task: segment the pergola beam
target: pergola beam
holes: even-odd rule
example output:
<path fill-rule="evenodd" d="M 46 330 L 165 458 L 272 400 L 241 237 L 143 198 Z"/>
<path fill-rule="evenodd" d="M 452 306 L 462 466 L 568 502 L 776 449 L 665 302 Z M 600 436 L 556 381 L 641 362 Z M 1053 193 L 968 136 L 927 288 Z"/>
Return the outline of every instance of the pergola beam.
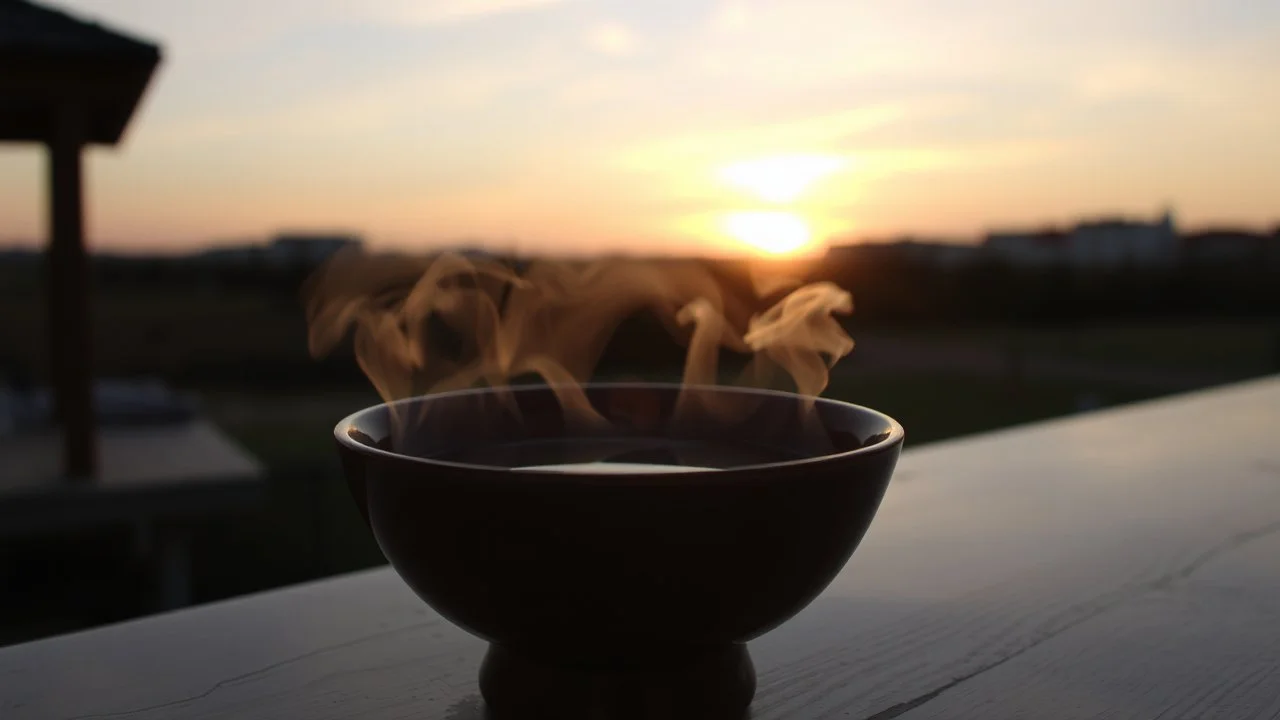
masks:
<path fill-rule="evenodd" d="M 55 413 L 63 429 L 66 474 L 71 481 L 89 481 L 97 474 L 97 459 L 93 386 L 92 329 L 89 298 L 91 278 L 88 253 L 84 242 L 82 156 L 85 139 L 83 110 L 75 102 L 62 102 L 55 107 L 50 138 L 47 143 L 49 176 L 49 217 L 50 239 L 47 256 L 48 334 Z"/>
<path fill-rule="evenodd" d="M 118 144 L 160 60 L 159 47 L 25 0 L 0 0 L 0 141 L 40 143 L 48 152 L 49 238 L 47 254 L 47 308 L 50 373 L 55 413 L 64 435 L 64 472 L 70 481 L 91 481 L 97 473 L 90 290 L 90 260 L 84 238 L 82 154 L 89 144 L 112 145 Z"/>

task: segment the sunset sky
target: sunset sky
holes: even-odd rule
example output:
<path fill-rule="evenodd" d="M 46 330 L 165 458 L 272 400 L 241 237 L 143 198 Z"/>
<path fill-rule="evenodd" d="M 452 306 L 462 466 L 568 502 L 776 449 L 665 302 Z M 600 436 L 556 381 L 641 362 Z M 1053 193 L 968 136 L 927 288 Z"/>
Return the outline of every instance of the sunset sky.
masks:
<path fill-rule="evenodd" d="M 354 230 L 378 245 L 422 245 L 461 238 L 518 239 L 522 248 L 727 247 L 749 243 L 780 251 L 831 234 L 875 237 L 906 232 L 971 238 L 990 226 L 1040 224 L 1108 212 L 1153 216 L 1170 205 L 1184 227 L 1225 222 L 1267 227 L 1280 220 L 1280 5 L 1259 0 L 960 0 L 832 1 L 347 0 L 60 0 L 58 7 L 162 44 L 166 59 L 121 148 L 92 150 L 89 162 L 88 233 L 96 248 L 182 249 L 212 242 L 259 238 L 281 229 Z M 0 243 L 43 238 L 43 158 L 34 148 L 0 144 Z"/>

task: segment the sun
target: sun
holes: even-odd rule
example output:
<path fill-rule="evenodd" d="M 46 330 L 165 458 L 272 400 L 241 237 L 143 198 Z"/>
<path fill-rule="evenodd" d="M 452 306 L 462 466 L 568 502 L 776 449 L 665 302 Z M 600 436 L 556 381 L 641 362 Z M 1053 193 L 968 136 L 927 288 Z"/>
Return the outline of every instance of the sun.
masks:
<path fill-rule="evenodd" d="M 813 184 L 843 169 L 847 163 L 843 158 L 826 155 L 780 155 L 735 163 L 721 168 L 718 174 L 722 181 L 751 193 L 761 200 L 773 203 L 789 203 L 797 199 Z"/>
<path fill-rule="evenodd" d="M 810 247 L 813 241 L 813 233 L 808 223 L 800 217 L 792 213 L 777 211 L 744 211 L 725 214 L 721 222 L 723 232 L 734 240 L 770 255 L 787 255 L 796 253 Z"/>

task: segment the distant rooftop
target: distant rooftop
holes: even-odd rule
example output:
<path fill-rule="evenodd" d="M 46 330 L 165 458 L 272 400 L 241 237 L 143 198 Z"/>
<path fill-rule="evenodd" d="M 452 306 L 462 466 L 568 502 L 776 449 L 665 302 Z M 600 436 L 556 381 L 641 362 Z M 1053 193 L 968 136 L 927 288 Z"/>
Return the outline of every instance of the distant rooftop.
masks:
<path fill-rule="evenodd" d="M 1172 230 L 1174 223 L 1172 212 L 1167 211 L 1153 222 L 1119 216 L 1087 218 L 1080 221 L 1077 225 L 1077 229 L 1095 229 L 1122 230 L 1162 226 Z"/>
<path fill-rule="evenodd" d="M 45 142 L 50 136 L 53 113 L 58 103 L 70 101 L 83 108 L 88 143 L 117 144 L 161 57 L 159 46 L 53 9 L 22 0 L 0 0 L 0 141 Z"/>
<path fill-rule="evenodd" d="M 62 57 L 78 55 L 100 58 L 136 58 L 155 61 L 159 58 L 158 46 L 104 27 L 93 22 L 79 19 L 61 11 L 20 0 L 0 0 L 0 57 L 6 61 L 23 56 Z"/>

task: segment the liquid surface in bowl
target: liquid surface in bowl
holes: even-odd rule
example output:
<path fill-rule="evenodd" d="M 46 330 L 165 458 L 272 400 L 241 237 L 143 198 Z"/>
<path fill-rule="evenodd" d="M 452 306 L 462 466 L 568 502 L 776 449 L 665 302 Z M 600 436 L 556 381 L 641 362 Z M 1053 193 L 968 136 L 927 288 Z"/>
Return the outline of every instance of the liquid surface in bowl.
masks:
<path fill-rule="evenodd" d="M 655 438 L 620 437 L 616 438 L 575 438 L 531 440 L 469 448 L 438 457 L 443 460 L 495 467 L 526 469 L 554 472 L 656 473 L 727 469 L 736 467 L 793 460 L 795 455 L 752 446 Z"/>
<path fill-rule="evenodd" d="M 597 462 L 578 463 L 520 467 L 515 469 L 538 472 L 581 473 L 592 474 L 650 474 L 684 472 L 698 472 L 715 471 L 717 468 L 709 468 L 658 464 Z"/>

